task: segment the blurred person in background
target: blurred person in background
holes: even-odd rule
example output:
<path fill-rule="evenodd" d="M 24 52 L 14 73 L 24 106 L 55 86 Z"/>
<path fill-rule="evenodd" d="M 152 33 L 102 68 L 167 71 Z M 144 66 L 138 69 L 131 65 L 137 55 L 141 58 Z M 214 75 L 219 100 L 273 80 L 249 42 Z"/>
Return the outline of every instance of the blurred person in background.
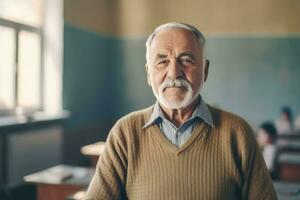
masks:
<path fill-rule="evenodd" d="M 278 134 L 288 134 L 292 133 L 294 129 L 293 128 L 293 117 L 291 108 L 288 106 L 283 106 L 281 109 L 280 118 L 275 121 L 275 125 L 278 132 Z"/>
<path fill-rule="evenodd" d="M 259 131 L 258 129 L 257 134 L 257 139 L 259 144 L 262 149 L 263 156 L 266 163 L 266 165 L 273 179 L 276 179 L 277 173 L 278 168 L 277 167 L 278 149 L 276 145 L 277 135 L 277 131 L 275 127 L 272 122 L 265 122 L 260 125 Z"/>
<path fill-rule="evenodd" d="M 299 134 L 300 128 L 300 111 L 295 121 L 295 130 L 298 131 Z"/>

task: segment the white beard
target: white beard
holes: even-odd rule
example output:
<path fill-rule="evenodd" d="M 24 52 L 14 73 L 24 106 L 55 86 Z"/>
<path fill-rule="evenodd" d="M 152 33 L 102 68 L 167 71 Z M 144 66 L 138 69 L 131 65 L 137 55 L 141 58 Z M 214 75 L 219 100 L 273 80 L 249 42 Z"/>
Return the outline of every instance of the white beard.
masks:
<path fill-rule="evenodd" d="M 181 109 L 186 107 L 191 104 L 198 95 L 196 94 L 199 94 L 200 90 L 194 95 L 194 92 L 191 86 L 186 80 L 182 79 L 176 79 L 174 80 L 168 79 L 162 83 L 159 88 L 158 93 L 152 88 L 154 94 L 160 104 L 165 107 L 169 109 Z M 183 87 L 187 90 L 185 95 L 183 99 L 181 100 L 174 101 L 174 100 L 171 101 L 166 98 L 163 92 L 167 87 Z"/>

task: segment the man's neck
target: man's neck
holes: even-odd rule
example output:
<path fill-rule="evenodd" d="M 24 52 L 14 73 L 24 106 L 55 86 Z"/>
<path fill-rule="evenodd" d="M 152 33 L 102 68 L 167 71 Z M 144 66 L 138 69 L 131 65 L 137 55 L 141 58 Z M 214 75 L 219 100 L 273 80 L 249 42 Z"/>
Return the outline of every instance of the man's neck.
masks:
<path fill-rule="evenodd" d="M 161 105 L 160 106 L 167 119 L 171 121 L 177 127 L 181 126 L 181 125 L 189 119 L 192 115 L 199 101 L 200 96 L 196 97 L 191 104 L 184 108 L 178 109 L 170 109 L 165 107 Z"/>

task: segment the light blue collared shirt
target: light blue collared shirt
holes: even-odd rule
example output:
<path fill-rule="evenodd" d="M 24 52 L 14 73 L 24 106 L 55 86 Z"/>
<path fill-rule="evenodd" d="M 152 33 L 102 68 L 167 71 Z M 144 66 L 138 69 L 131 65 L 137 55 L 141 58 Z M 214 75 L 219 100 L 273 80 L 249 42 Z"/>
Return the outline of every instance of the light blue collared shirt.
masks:
<path fill-rule="evenodd" d="M 214 127 L 214 125 L 212 117 L 207 105 L 203 100 L 204 99 L 200 98 L 199 102 L 193 113 L 191 117 L 179 127 L 178 128 L 171 122 L 166 118 L 160 107 L 158 101 L 154 106 L 152 114 L 149 119 L 145 124 L 143 128 L 145 128 L 149 126 L 155 124 L 153 123 L 157 124 L 161 131 L 166 137 L 166 138 L 178 147 L 181 147 L 188 139 L 192 134 L 192 132 L 196 124 L 199 120 L 203 120 L 204 122 L 208 124 L 212 127 Z"/>

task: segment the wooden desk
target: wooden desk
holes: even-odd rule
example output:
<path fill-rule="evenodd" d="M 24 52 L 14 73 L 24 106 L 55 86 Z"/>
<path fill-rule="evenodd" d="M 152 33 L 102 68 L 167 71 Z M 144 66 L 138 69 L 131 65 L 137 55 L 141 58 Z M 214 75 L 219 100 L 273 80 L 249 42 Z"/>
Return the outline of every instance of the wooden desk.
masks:
<path fill-rule="evenodd" d="M 98 142 L 96 143 L 84 146 L 81 149 L 81 153 L 90 157 L 91 161 L 91 165 L 92 167 L 96 167 L 97 162 L 99 157 L 102 153 L 105 147 L 105 142 Z"/>
<path fill-rule="evenodd" d="M 297 192 L 300 188 L 300 183 L 293 183 L 281 182 L 275 181 L 274 184 L 275 189 L 279 200 L 299 200 L 300 198 L 300 192 L 298 195 Z"/>
<path fill-rule="evenodd" d="M 76 167 L 64 165 L 58 165 L 42 171 L 29 175 L 24 177 L 24 180 L 29 183 L 33 183 L 37 185 L 37 200 L 65 200 L 70 194 L 74 193 L 79 190 L 87 187 L 94 173 L 94 170 L 90 168 Z"/>
<path fill-rule="evenodd" d="M 294 182 L 300 182 L 300 154 L 298 153 L 280 153 L 278 161 L 280 170 L 279 175 L 279 179 L 283 181 Z"/>

